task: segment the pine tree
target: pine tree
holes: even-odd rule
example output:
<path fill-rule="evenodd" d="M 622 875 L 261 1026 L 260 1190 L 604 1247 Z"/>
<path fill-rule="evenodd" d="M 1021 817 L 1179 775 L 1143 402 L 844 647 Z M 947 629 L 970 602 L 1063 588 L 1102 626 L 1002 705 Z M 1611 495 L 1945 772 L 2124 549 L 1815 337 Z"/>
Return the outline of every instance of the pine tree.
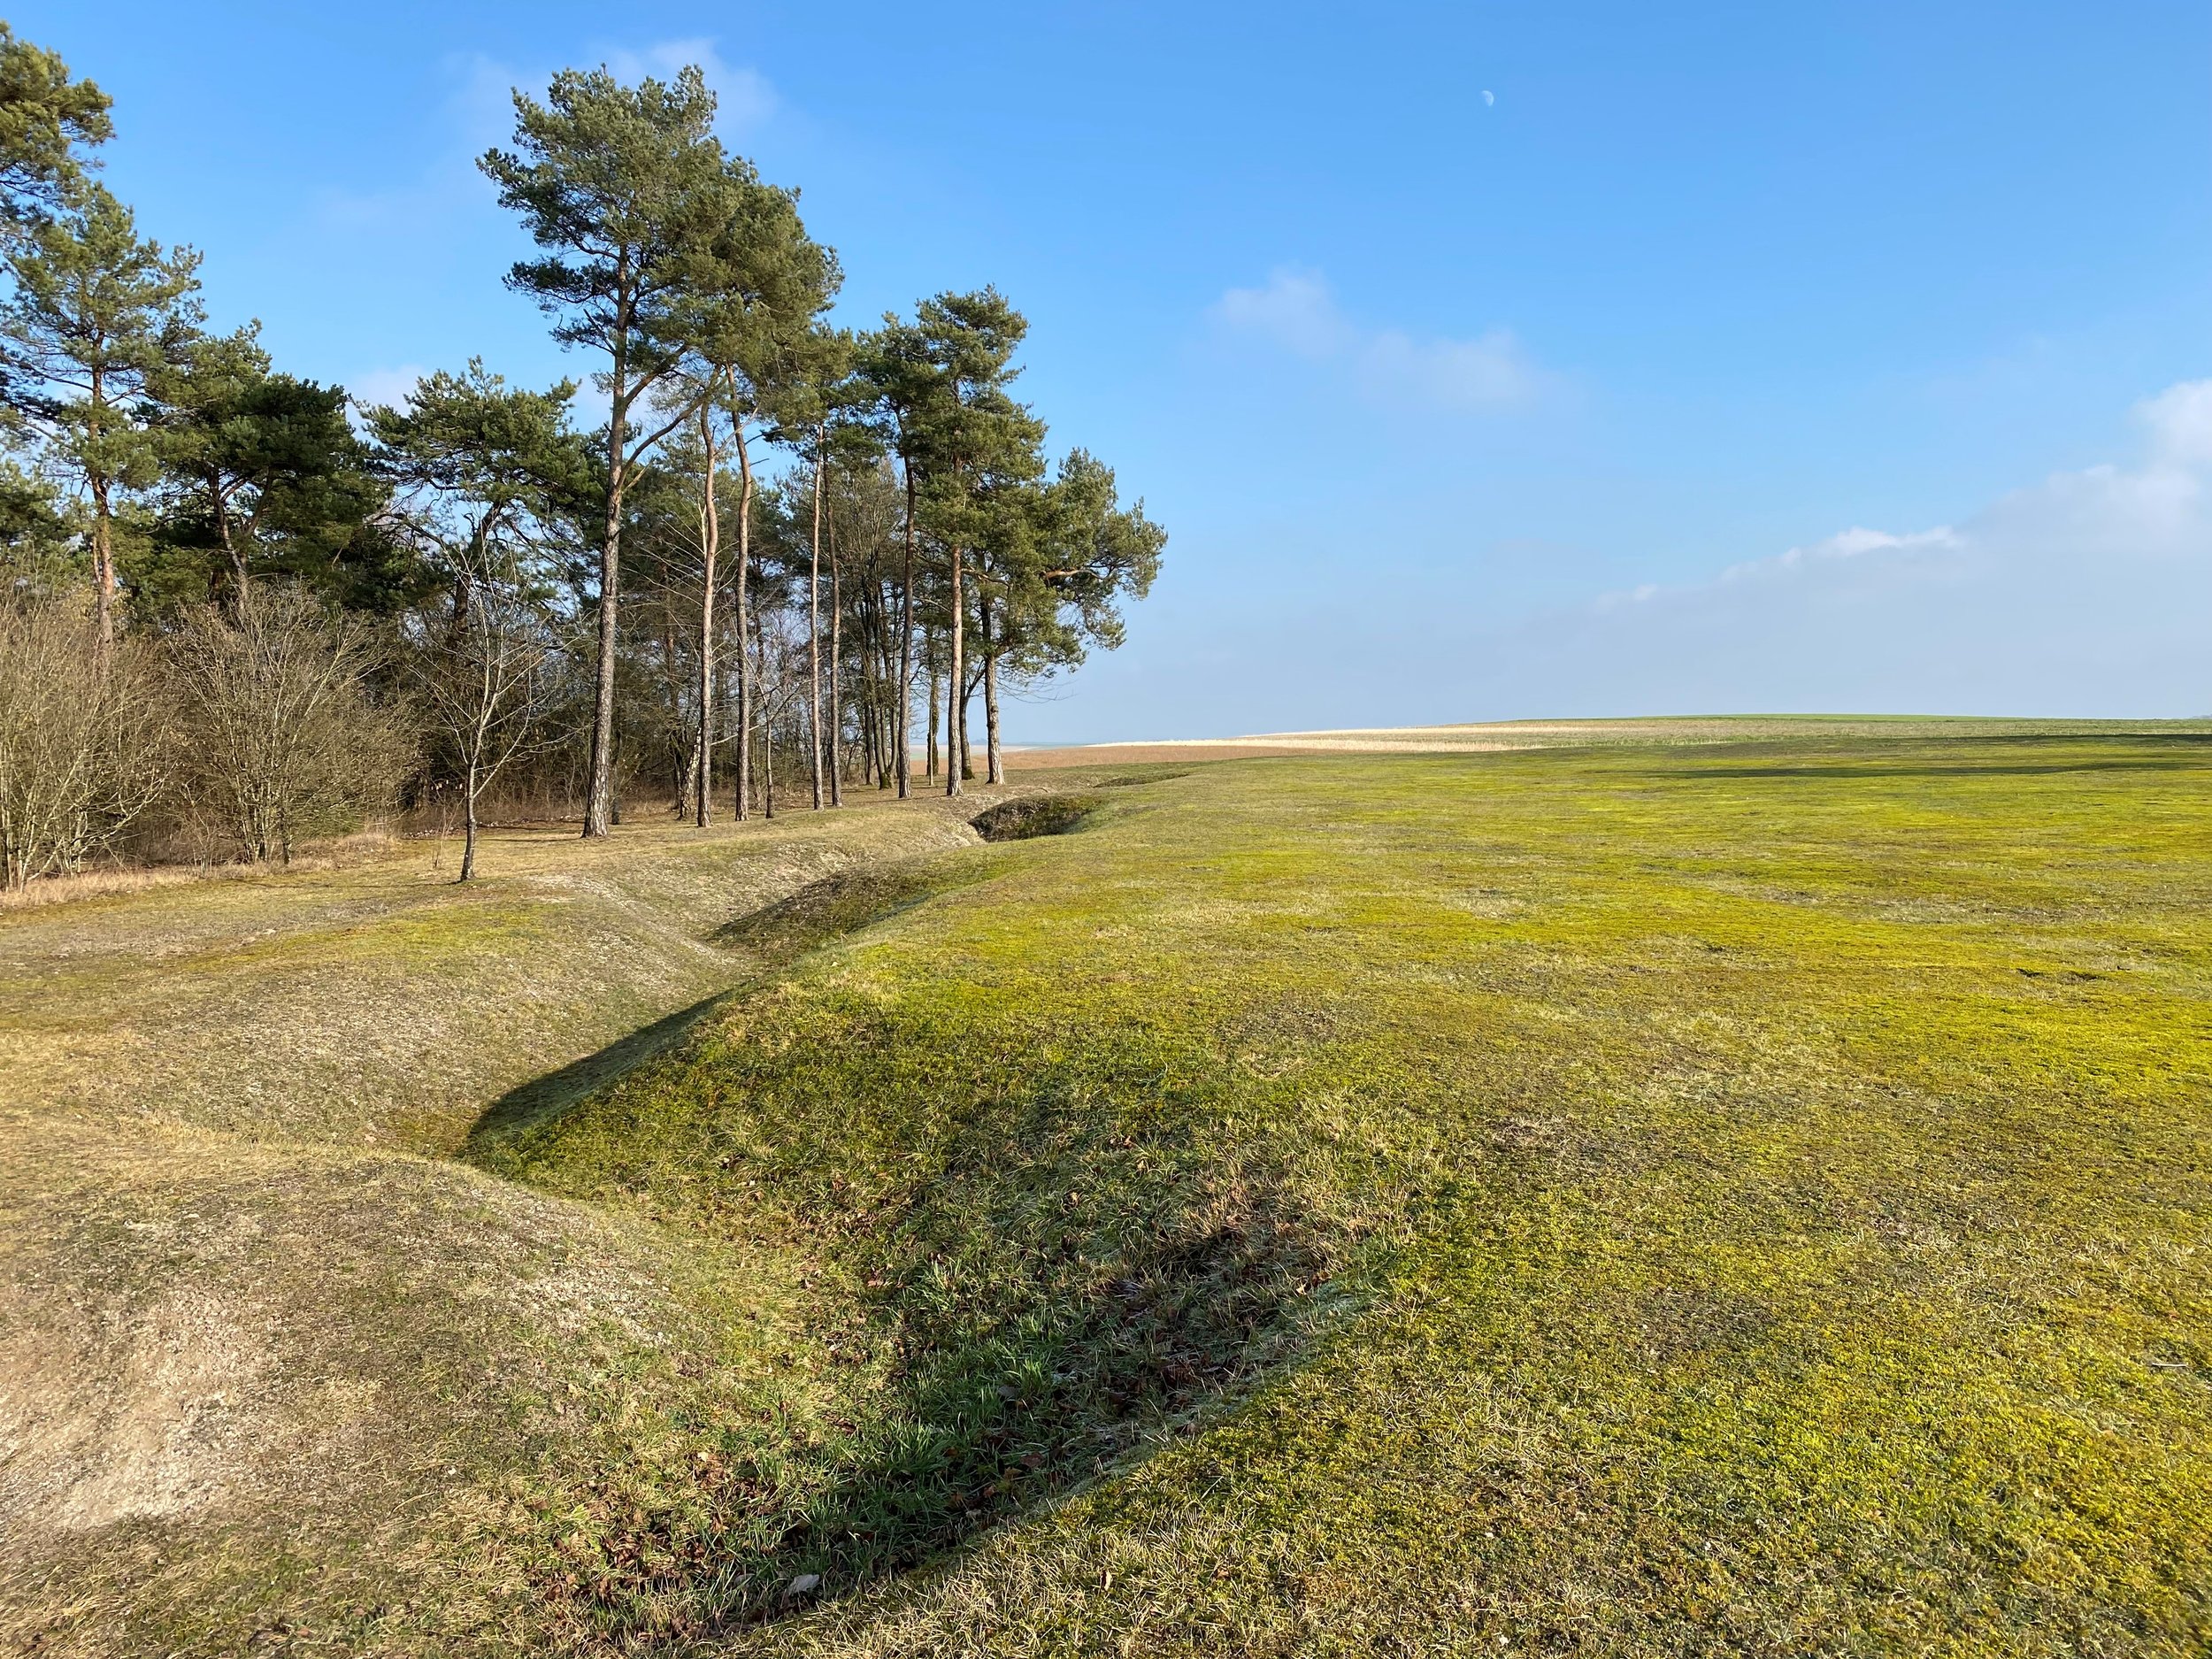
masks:
<path fill-rule="evenodd" d="M 600 353 L 610 413 L 604 439 L 595 702 L 584 835 L 603 837 L 611 826 L 620 559 L 624 495 L 642 457 L 694 417 L 695 398 L 657 410 L 657 428 L 633 430 L 641 405 L 676 374 L 696 345 L 702 305 L 723 286 L 759 188 L 749 166 L 729 160 L 710 130 L 716 103 L 697 67 L 690 65 L 668 85 L 649 78 L 626 88 L 604 69 L 557 74 L 543 104 L 518 92 L 515 151 L 490 150 L 480 164 L 547 254 L 513 265 L 507 280 L 556 318 L 556 339 Z"/>
<path fill-rule="evenodd" d="M 82 183 L 86 162 L 81 151 L 111 138 L 110 100 L 93 82 L 73 81 L 64 62 L 52 52 L 16 38 L 6 22 L 0 22 L 0 221 L 17 227 L 47 219 L 62 209 Z"/>
<path fill-rule="evenodd" d="M 150 385 L 195 334 L 201 313 L 196 296 L 199 255 L 188 249 L 168 250 L 138 236 L 132 212 L 102 188 L 83 188 L 71 212 L 28 226 L 7 255 L 14 291 L 0 314 L 0 334 L 9 358 L 7 407 L 17 426 L 30 432 L 48 463 L 74 480 L 88 500 L 97 633 L 104 652 L 111 647 L 117 585 L 114 526 L 123 493 L 151 485 L 157 476 L 159 451 L 143 410 Z"/>

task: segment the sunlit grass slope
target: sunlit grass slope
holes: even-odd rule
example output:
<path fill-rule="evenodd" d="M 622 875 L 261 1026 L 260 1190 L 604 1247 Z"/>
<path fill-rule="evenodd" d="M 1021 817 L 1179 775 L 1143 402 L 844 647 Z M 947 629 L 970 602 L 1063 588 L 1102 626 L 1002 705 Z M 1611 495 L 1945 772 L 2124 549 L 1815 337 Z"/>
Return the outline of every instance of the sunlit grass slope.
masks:
<path fill-rule="evenodd" d="M 0 1654 L 228 1655 L 286 1644 L 373 1652 L 386 1608 L 407 1609 L 393 1639 L 442 1650 L 481 1577 L 485 1514 L 516 1471 L 567 1465 L 571 1397 L 588 1393 L 609 1413 L 695 1340 L 717 1353 L 734 1296 L 759 1320 L 787 1301 L 780 1256 L 700 1252 L 690 1240 L 514 1187 L 446 1157 L 489 1110 L 506 1122 L 556 1109 L 675 1036 L 713 995 L 764 975 L 802 944 L 746 927 L 834 873 L 885 871 L 978 842 L 949 808 L 925 803 L 695 831 L 648 820 L 591 846 L 565 833 L 500 833 L 486 847 L 480 879 L 461 887 L 420 844 L 355 867 L 189 882 L 0 915 Z"/>
<path fill-rule="evenodd" d="M 473 1155 L 497 1172 L 664 1225 L 701 1250 L 779 1241 L 803 1286 L 805 1339 L 773 1353 L 733 1322 L 724 1369 L 671 1366 L 652 1423 L 603 1424 L 599 1453 L 520 1494 L 502 1567 L 565 1636 L 836 1653 L 2200 1654 L 2212 1627 L 2212 747 L 2198 737 L 1929 738 L 1232 763 L 1106 789 L 1076 829 L 916 867 L 892 913 L 726 1008 L 687 1048 L 561 1115 L 478 1138 Z"/>

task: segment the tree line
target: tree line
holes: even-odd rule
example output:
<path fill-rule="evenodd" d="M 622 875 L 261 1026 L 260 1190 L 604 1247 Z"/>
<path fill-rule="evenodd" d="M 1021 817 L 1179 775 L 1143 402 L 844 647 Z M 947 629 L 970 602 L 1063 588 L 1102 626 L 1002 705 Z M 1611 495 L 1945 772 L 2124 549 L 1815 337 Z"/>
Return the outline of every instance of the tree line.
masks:
<path fill-rule="evenodd" d="M 1002 700 L 1121 641 L 1123 603 L 1148 590 L 1166 537 L 1085 450 L 1048 457 L 1045 424 L 1014 393 L 1025 319 L 995 288 L 940 294 L 864 331 L 831 321 L 842 273 L 834 252 L 808 234 L 795 192 L 769 183 L 714 134 L 715 98 L 697 69 L 626 85 L 604 70 L 560 73 L 541 99 L 517 92 L 513 138 L 479 163 L 537 250 L 505 276 L 583 360 L 587 380 L 516 387 L 479 360 L 426 376 L 397 403 L 374 406 L 276 367 L 255 323 L 226 334 L 209 327 L 194 250 L 153 242 L 98 178 L 97 150 L 112 134 L 109 99 L 0 23 L 0 550 L 7 577 L 0 633 L 0 854 L 10 886 L 180 837 L 206 855 L 281 860 L 401 798 L 459 818 L 468 879 L 485 808 L 503 790 L 573 810 L 587 837 L 608 834 L 627 795 L 694 822 L 842 804 L 848 789 L 957 795 L 979 770 L 972 714 L 981 705 L 980 775 L 1002 781 Z"/>

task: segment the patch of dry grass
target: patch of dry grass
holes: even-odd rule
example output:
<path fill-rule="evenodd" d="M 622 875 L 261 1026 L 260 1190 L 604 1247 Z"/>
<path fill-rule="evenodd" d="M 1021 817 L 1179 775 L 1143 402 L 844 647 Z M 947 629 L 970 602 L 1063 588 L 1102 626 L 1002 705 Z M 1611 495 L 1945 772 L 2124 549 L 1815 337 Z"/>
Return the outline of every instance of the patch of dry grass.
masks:
<path fill-rule="evenodd" d="M 728 1369 L 726 1330 L 750 1324 L 767 1353 L 803 1257 L 775 1251 L 675 1249 L 656 1230 L 495 1179 L 446 1158 L 492 1102 L 692 1010 L 780 958 L 781 946 L 746 937 L 741 923 L 842 870 L 891 868 L 977 845 L 963 804 L 864 804 L 706 831 L 635 822 L 599 845 L 557 830 L 494 834 L 480 881 L 458 887 L 424 844 L 354 849 L 345 860 L 204 880 L 89 879 L 0 921 L 0 1646 L 53 1653 L 233 1652 L 306 1621 L 367 1645 L 392 1606 L 421 1601 L 455 1640 L 490 1640 L 506 1616 L 472 1571 L 505 1522 L 509 1482 L 583 1431 L 580 1401 L 620 1402 L 668 1367 Z"/>

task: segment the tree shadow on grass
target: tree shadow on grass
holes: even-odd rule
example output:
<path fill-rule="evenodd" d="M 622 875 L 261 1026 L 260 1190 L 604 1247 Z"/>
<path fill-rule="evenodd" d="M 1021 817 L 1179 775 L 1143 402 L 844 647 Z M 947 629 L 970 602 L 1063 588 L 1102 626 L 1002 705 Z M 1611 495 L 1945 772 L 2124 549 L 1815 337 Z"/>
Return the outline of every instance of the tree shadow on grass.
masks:
<path fill-rule="evenodd" d="M 619 1079 L 634 1069 L 673 1049 L 709 1014 L 724 1002 L 732 992 L 718 992 L 635 1031 L 607 1047 L 515 1087 L 491 1102 L 471 1127 L 462 1156 L 473 1158 L 492 1142 L 552 1118 Z"/>
<path fill-rule="evenodd" d="M 666 1623 L 652 1633 L 694 1639 L 798 1612 L 817 1596 L 841 1595 L 943 1557 L 992 1527 L 1063 1502 L 1109 1471 L 1148 1455 L 1299 1356 L 1329 1302 L 1314 1299 L 1327 1253 L 1262 1203 L 1240 1214 L 1193 1216 L 1127 1245 L 1105 1275 L 1077 1264 L 1080 1252 L 1031 1237 L 1005 1212 L 999 1272 L 970 1270 L 949 1297 L 926 1255 L 874 1302 L 866 1330 L 832 1341 L 833 1364 L 853 1346 L 881 1346 L 891 1359 L 882 1385 L 830 1420 L 830 1432 L 781 1443 L 736 1436 L 696 1463 L 699 1501 L 636 1515 L 596 1540 L 595 1608 L 654 1606 Z M 804 1493 L 797 1508 L 761 1504 L 758 1494 Z"/>
<path fill-rule="evenodd" d="M 772 1592 L 801 1574 L 818 1574 L 833 1592 L 923 1564 L 991 1526 L 1060 1499 L 1242 1390 L 1294 1355 L 1319 1258 L 1305 1239 L 1254 1216 L 1171 1233 L 1127 1253 L 1107 1281 L 1075 1287 L 1043 1275 L 959 1311 L 915 1306 L 911 1293 L 890 1296 L 885 1311 L 899 1352 L 889 1396 L 877 1418 L 820 1458 L 821 1489 L 803 1531 L 749 1564 L 756 1594 L 740 1617 L 778 1610 Z"/>
<path fill-rule="evenodd" d="M 987 842 L 1031 839 L 1069 833 L 1080 827 L 1101 804 L 1100 796 L 1089 794 L 1056 794 L 1018 797 L 994 805 L 971 820 L 971 825 Z"/>
<path fill-rule="evenodd" d="M 669 1378 L 660 1408 L 683 1437 L 674 1453 L 638 1463 L 618 1437 L 596 1459 L 548 1474 L 565 1488 L 545 1513 L 592 1517 L 562 1540 L 560 1566 L 534 1578 L 558 1621 L 605 1632 L 610 1647 L 705 1639 L 929 1563 L 993 1526 L 1061 1502 L 1110 1469 L 1127 1466 L 1307 1352 L 1314 1334 L 1354 1301 L 1340 1286 L 1356 1238 L 1299 1200 L 1289 1156 L 1271 1140 L 1225 1145 L 1216 1107 L 1238 1078 L 1202 1044 L 1183 1056 L 1112 1028 L 1052 1045 L 1009 1069 L 996 1022 L 943 1040 L 926 1069 L 902 1063 L 936 1026 L 936 1010 L 870 1010 L 784 1041 L 717 1048 L 696 1073 L 611 1097 L 589 1123 L 545 1123 L 529 1132 L 518 1167 L 559 1168 L 557 1141 L 637 1148 L 588 1165 L 599 1190 L 634 1192 L 681 1237 L 688 1228 L 788 1239 L 822 1277 L 784 1372 L 688 1371 Z M 814 1064 L 829 1052 L 856 1068 L 840 1086 Z"/>
<path fill-rule="evenodd" d="M 716 943 L 748 949 L 764 967 L 781 967 L 813 949 L 902 913 L 939 895 L 984 879 L 989 872 L 954 858 L 924 857 L 855 867 L 809 884 L 785 898 L 734 918 L 713 933 Z"/>

